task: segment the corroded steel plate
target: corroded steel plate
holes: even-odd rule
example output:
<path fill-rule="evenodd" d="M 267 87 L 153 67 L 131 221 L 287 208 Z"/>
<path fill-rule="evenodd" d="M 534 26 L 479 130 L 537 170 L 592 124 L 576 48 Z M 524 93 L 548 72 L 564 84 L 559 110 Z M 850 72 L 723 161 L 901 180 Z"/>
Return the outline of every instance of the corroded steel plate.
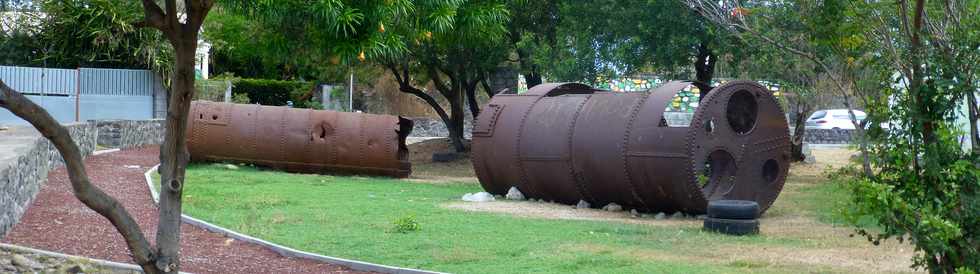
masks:
<path fill-rule="evenodd" d="M 781 190 L 788 168 L 788 128 L 783 113 L 769 90 L 753 82 L 733 81 L 717 87 L 704 98 L 688 126 L 667 125 L 664 111 L 677 93 L 692 84 L 685 82 L 672 82 L 646 93 L 618 93 L 599 90 L 580 84 L 546 84 L 537 86 L 523 94 L 501 94 L 494 96 L 476 121 L 473 144 L 473 165 L 482 186 L 490 193 L 504 195 L 510 187 L 518 187 L 527 197 L 572 204 L 582 199 L 597 207 L 612 203 L 647 212 L 673 212 L 704 213 L 708 199 L 740 199 L 757 201 L 764 211 L 770 206 Z"/>
<path fill-rule="evenodd" d="M 411 174 L 411 165 L 407 158 L 408 152 L 405 140 L 411 131 L 413 124 L 411 120 L 396 116 L 326 111 L 281 107 L 194 101 L 191 106 L 189 121 L 188 147 L 193 161 L 227 161 L 252 163 L 294 172 L 317 173 L 343 173 L 406 177 Z"/>

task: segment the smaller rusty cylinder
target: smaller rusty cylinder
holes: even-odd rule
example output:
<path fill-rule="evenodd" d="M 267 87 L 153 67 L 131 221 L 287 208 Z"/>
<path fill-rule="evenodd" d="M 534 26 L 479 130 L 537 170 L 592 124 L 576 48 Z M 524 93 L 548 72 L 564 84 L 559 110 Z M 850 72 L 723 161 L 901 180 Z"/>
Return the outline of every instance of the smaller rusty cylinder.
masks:
<path fill-rule="evenodd" d="M 189 114 L 187 142 L 192 161 L 226 161 L 251 163 L 292 172 L 336 174 L 357 174 L 402 177 L 408 177 L 411 172 L 411 164 L 408 159 L 408 150 L 405 142 L 413 127 L 411 120 L 396 116 L 303 109 L 285 107 L 194 101 Z"/>
<path fill-rule="evenodd" d="M 503 195 L 516 186 L 526 197 L 570 204 L 583 200 L 598 206 L 613 203 L 646 212 L 681 212 L 700 214 L 706 211 L 707 201 L 719 199 L 750 200 L 758 202 L 762 211 L 768 209 L 781 191 L 789 166 L 789 140 L 787 123 L 782 110 L 770 91 L 758 83 L 746 81 L 731 81 L 715 88 L 702 99 L 688 124 L 670 125 L 666 112 L 676 95 L 690 86 L 690 82 L 671 82 L 645 93 L 623 93 L 598 90 L 582 84 L 541 84 L 522 94 L 499 94 L 494 96 L 478 117 L 473 130 L 472 152 L 474 169 L 483 188 L 493 194 Z M 674 116 L 693 115 L 684 113 L 669 113 Z"/>

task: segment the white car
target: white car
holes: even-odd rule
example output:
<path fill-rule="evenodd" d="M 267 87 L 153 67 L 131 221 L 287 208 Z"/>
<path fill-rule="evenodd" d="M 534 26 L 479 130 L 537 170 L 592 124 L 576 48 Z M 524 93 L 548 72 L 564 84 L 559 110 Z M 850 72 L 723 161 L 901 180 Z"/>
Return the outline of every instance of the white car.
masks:
<path fill-rule="evenodd" d="M 828 110 L 819 110 L 815 112 L 806 120 L 805 127 L 807 129 L 855 129 L 855 127 L 851 120 L 847 109 L 832 109 Z M 854 110 L 855 117 L 859 122 L 864 120 L 867 115 L 863 112 L 858 110 Z"/>

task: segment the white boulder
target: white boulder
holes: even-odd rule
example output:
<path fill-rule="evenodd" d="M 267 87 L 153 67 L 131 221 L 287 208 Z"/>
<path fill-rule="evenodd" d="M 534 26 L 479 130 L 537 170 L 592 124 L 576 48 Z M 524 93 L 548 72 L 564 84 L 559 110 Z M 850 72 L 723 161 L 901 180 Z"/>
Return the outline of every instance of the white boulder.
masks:
<path fill-rule="evenodd" d="M 525 196 L 520 192 L 518 188 L 514 187 L 511 187 L 508 191 L 506 195 L 505 194 L 506 199 L 511 200 L 524 200 Z"/>
<path fill-rule="evenodd" d="M 495 199 L 493 195 L 489 193 L 485 192 L 479 192 L 477 193 L 466 193 L 462 198 L 463 201 L 472 202 L 485 202 L 494 201 Z"/>

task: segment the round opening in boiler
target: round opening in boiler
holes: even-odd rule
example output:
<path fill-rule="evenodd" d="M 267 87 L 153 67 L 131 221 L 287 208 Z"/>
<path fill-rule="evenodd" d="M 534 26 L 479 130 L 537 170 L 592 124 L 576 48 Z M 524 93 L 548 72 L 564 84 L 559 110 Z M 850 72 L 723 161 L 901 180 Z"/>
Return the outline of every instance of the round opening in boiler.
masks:
<path fill-rule="evenodd" d="M 746 134 L 754 128 L 758 112 L 758 105 L 756 100 L 749 91 L 743 90 L 739 90 L 730 97 L 727 105 L 726 114 L 729 123 L 732 129 L 738 134 Z"/>
<path fill-rule="evenodd" d="M 762 170 L 762 176 L 765 181 L 770 183 L 775 181 L 779 175 L 779 165 L 777 161 L 773 159 L 768 159 L 764 164 Z"/>
<path fill-rule="evenodd" d="M 702 188 L 703 193 L 710 199 L 715 199 L 720 197 L 729 192 L 733 188 L 735 180 L 734 179 L 737 169 L 734 158 L 731 154 L 723 150 L 716 150 L 711 153 L 707 157 L 702 168 L 702 174 L 697 177 L 698 183 Z"/>

